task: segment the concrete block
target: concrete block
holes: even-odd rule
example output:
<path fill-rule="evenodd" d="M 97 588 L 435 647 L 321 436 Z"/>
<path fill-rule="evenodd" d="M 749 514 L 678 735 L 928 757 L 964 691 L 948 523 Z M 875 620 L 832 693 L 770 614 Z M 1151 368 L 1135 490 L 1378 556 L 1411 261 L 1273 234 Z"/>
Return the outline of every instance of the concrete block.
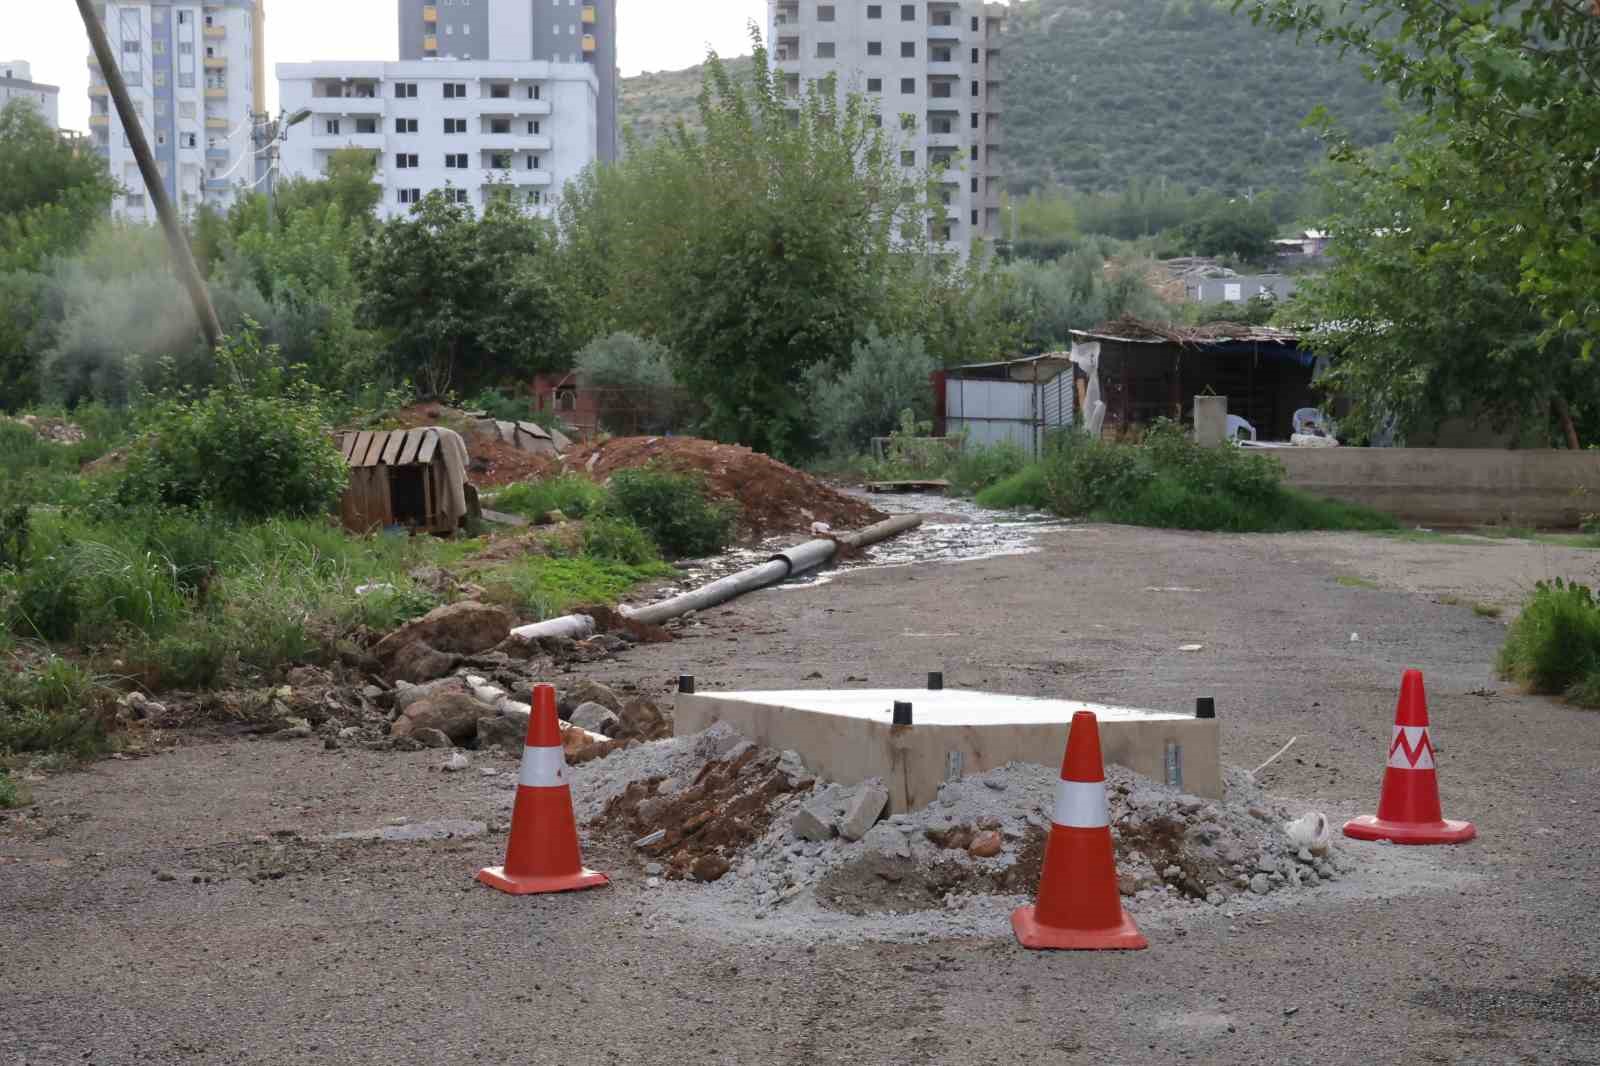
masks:
<path fill-rule="evenodd" d="M 872 779 L 862 784 L 849 801 L 845 815 L 838 827 L 839 834 L 852 841 L 861 840 L 878 820 L 888 804 L 889 793 L 880 780 Z"/>
<path fill-rule="evenodd" d="M 791 828 L 795 834 L 803 839 L 816 842 L 825 842 L 834 836 L 834 828 L 831 810 L 825 805 L 814 801 L 802 807 L 791 822 Z"/>
<path fill-rule="evenodd" d="M 812 775 L 847 786 L 878 778 L 888 790 L 890 813 L 919 809 L 935 800 L 953 753 L 960 754 L 963 775 L 983 774 L 1015 761 L 1060 768 L 1072 713 L 1086 709 L 1097 713 L 1104 758 L 1157 781 L 1165 781 L 1167 743 L 1182 746 L 1184 788 L 1202 797 L 1221 798 L 1223 789 L 1219 753 L 1220 719 L 1196 719 L 1190 714 L 1109 706 L 1064 699 L 1048 700 L 955 689 L 917 690 L 830 690 L 677 694 L 673 726 L 677 736 L 695 735 L 720 721 L 760 746 L 797 753 Z M 892 726 L 892 707 L 896 700 L 914 702 L 917 715 L 913 726 Z"/>
<path fill-rule="evenodd" d="M 1228 398 L 1220 396 L 1197 396 L 1193 399 L 1195 443 L 1205 446 L 1220 446 L 1226 438 L 1226 424 L 1228 412 Z"/>

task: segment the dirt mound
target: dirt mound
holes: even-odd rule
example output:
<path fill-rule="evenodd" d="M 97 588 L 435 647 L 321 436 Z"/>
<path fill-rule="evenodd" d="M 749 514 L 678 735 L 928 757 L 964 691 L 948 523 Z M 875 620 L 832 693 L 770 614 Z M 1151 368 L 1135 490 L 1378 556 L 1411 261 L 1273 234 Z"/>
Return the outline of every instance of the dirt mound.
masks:
<path fill-rule="evenodd" d="M 561 458 L 561 469 L 583 472 L 600 482 L 618 470 L 638 468 L 657 462 L 671 470 L 702 475 L 711 496 L 737 504 L 740 511 L 740 526 L 742 534 L 759 537 L 777 533 L 809 532 L 814 522 L 826 523 L 837 531 L 856 530 L 887 517 L 865 503 L 829 487 L 813 477 L 748 448 L 687 437 L 630 437 L 577 447 Z"/>

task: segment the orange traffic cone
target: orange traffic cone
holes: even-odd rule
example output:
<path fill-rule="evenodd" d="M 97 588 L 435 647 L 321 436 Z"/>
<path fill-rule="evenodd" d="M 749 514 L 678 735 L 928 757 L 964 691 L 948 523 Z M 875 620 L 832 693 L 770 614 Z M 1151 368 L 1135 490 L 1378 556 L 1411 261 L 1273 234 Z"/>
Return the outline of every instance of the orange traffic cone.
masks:
<path fill-rule="evenodd" d="M 514 895 L 552 893 L 607 885 L 607 875 L 583 868 L 556 710 L 556 689 L 548 683 L 534 686 L 531 714 L 512 817 L 512 826 L 504 866 L 480 869 L 476 879 L 491 887 Z"/>
<path fill-rule="evenodd" d="M 1014 910 L 1011 922 L 1019 943 L 1030 949 L 1144 949 L 1148 944 L 1120 903 L 1113 853 L 1097 720 L 1091 711 L 1074 713 L 1056 796 L 1052 828 L 1047 844 L 1036 905 Z"/>
<path fill-rule="evenodd" d="M 1404 673 L 1377 814 L 1353 819 L 1342 828 L 1347 837 L 1370 841 L 1385 840 L 1400 844 L 1460 843 L 1473 839 L 1477 832 L 1471 822 L 1443 820 L 1437 784 L 1434 753 L 1428 730 L 1429 725 L 1423 675 L 1413 668 Z"/>

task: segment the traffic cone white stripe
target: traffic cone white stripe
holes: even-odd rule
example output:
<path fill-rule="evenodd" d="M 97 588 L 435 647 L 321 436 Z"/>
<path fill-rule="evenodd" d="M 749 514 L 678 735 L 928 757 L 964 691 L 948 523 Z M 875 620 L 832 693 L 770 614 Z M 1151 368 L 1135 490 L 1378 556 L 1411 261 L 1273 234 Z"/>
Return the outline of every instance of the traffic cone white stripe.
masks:
<path fill-rule="evenodd" d="M 1393 729 L 1392 740 L 1387 763 L 1387 767 L 1408 770 L 1435 770 L 1431 740 L 1426 726 L 1405 726 L 1395 725 Z"/>
<path fill-rule="evenodd" d="M 560 747 L 545 747 L 525 746 L 517 783 L 523 787 L 559 787 L 567 785 L 563 752 Z"/>
<path fill-rule="evenodd" d="M 1082 782 L 1062 779 L 1057 782 L 1054 811 L 1052 821 L 1057 825 L 1070 828 L 1101 828 L 1109 826 L 1109 815 L 1104 781 Z"/>

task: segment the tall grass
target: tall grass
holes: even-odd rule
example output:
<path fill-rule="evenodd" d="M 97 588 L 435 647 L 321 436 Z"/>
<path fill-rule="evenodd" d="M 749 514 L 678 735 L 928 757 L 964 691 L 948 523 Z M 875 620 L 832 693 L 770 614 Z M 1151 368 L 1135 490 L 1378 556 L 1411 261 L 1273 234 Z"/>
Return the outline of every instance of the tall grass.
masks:
<path fill-rule="evenodd" d="M 1583 706 L 1600 707 L 1600 606 L 1589 587 L 1559 579 L 1537 583 L 1522 611 L 1509 628 L 1497 664 L 1502 675 L 1525 686 L 1535 693 L 1562 695 Z"/>
<path fill-rule="evenodd" d="M 1071 431 L 1052 440 L 1043 458 L 980 493 L 976 500 L 984 506 L 1044 509 L 1066 516 L 1135 525 L 1207 531 L 1260 532 L 1329 529 L 1380 530 L 1397 528 L 1394 518 L 1360 506 L 1310 496 L 1282 485 L 1282 468 L 1271 458 L 1232 447 L 1203 448 L 1192 443 L 1178 426 L 1158 422 L 1139 444 L 1115 444 L 1092 439 Z"/>
<path fill-rule="evenodd" d="M 597 509 L 605 499 L 605 490 L 582 475 L 570 473 L 554 478 L 517 483 L 502 490 L 492 498 L 494 509 L 538 519 L 553 511 L 559 511 L 568 518 L 581 519 Z"/>

